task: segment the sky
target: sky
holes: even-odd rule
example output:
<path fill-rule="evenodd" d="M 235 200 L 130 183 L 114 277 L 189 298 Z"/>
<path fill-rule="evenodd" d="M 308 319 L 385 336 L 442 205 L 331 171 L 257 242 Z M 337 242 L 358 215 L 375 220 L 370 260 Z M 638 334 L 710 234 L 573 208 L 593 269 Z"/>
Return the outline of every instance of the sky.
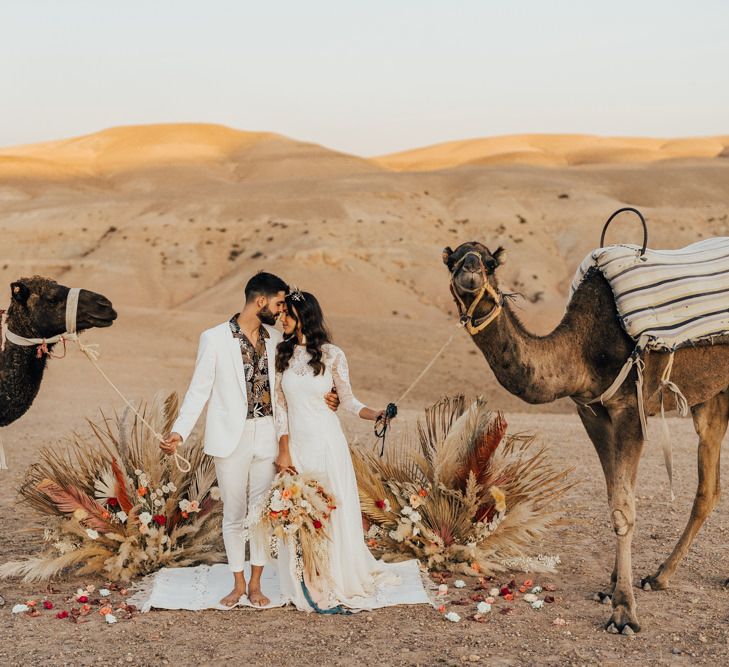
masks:
<path fill-rule="evenodd" d="M 667 137 L 729 134 L 729 3 L 724 0 L 574 0 L 269 0 L 247 1 L 129 0 L 114 2 L 94 0 L 0 0 L 0 147 L 83 135 L 116 125 L 176 122 L 211 122 L 246 130 L 272 131 L 359 155 L 376 155 L 449 140 L 517 133 L 585 133 L 606 135 Z"/>

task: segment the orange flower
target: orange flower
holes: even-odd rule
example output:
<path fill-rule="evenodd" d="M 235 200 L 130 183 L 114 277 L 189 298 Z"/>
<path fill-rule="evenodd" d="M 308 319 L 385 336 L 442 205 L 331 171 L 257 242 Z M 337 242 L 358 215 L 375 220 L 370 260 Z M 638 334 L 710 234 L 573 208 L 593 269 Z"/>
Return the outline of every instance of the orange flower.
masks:
<path fill-rule="evenodd" d="M 526 587 L 530 587 L 533 585 L 533 581 L 530 579 L 528 579 L 524 581 L 523 585 Z"/>
<path fill-rule="evenodd" d="M 111 614 L 113 610 L 111 606 L 105 606 L 99 609 L 99 614 L 103 616 L 107 614 Z"/>
<path fill-rule="evenodd" d="M 274 519 L 278 517 L 280 513 L 279 512 L 271 511 L 269 514 L 270 518 L 272 518 Z"/>
<path fill-rule="evenodd" d="M 291 491 L 288 489 L 284 489 L 281 493 L 282 500 L 283 499 L 289 499 L 291 496 Z"/>
<path fill-rule="evenodd" d="M 509 594 L 504 595 L 504 600 L 508 601 L 512 601 L 514 598 L 513 594 L 511 593 L 507 593 Z"/>
<path fill-rule="evenodd" d="M 147 488 L 145 487 L 139 487 L 137 490 L 137 492 L 138 496 L 143 497 L 145 496 L 147 492 Z"/>
<path fill-rule="evenodd" d="M 282 515 L 284 518 L 288 517 L 289 513 L 289 510 L 284 510 L 282 511 Z"/>
<path fill-rule="evenodd" d="M 477 572 L 480 572 L 481 570 L 480 565 L 476 562 L 472 562 L 470 565 L 473 570 Z"/>
<path fill-rule="evenodd" d="M 445 605 L 440 605 L 437 609 L 440 613 L 444 613 L 446 609 Z"/>
<path fill-rule="evenodd" d="M 528 588 L 524 585 L 523 584 L 520 588 L 519 586 L 519 592 L 522 593 L 526 593 L 527 589 Z"/>
<path fill-rule="evenodd" d="M 189 517 L 189 513 L 187 512 L 182 512 L 182 517 L 186 519 L 187 518 Z"/>
<path fill-rule="evenodd" d="M 426 497 L 427 496 L 427 492 L 425 489 L 421 488 L 418 493 L 418 495 L 422 497 Z"/>

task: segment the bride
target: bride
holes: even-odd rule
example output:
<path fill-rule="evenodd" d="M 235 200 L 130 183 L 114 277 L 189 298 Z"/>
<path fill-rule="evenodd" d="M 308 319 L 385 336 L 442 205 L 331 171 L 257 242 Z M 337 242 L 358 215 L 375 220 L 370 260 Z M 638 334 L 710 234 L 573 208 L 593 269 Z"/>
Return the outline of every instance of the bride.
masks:
<path fill-rule="evenodd" d="M 343 351 L 331 343 L 319 303 L 311 293 L 294 290 L 286 299 L 286 307 L 281 319 L 287 339 L 278 345 L 276 357 L 276 432 L 279 439 L 279 453 L 275 464 L 278 471 L 290 470 L 303 474 L 315 474 L 335 497 L 338 508 L 331 514 L 329 552 L 329 573 L 315 582 L 306 581 L 304 587 L 298 579 L 285 548 L 281 548 L 278 564 L 282 595 L 301 610 L 331 613 L 343 607 L 354 609 L 370 609 L 376 606 L 375 599 L 382 586 L 398 584 L 398 576 L 388 571 L 388 565 L 375 559 L 365 544 L 356 478 L 346 438 L 336 415 L 321 398 L 334 386 L 344 409 L 366 420 L 375 420 L 385 412 L 371 409 L 356 399 L 351 389 L 347 361 Z"/>

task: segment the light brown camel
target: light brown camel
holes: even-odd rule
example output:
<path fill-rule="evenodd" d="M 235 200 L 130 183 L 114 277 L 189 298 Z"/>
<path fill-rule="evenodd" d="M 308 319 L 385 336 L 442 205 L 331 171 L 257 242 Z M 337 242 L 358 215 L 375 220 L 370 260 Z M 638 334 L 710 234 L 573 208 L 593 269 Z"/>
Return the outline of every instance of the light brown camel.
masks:
<path fill-rule="evenodd" d="M 525 329 L 499 290 L 495 273 L 505 257 L 501 247 L 494 252 L 476 241 L 460 245 L 455 251 L 445 247 L 442 258 L 451 273 L 451 289 L 466 326 L 503 388 L 531 404 L 547 403 L 568 396 L 577 404 L 578 413 L 599 457 L 605 475 L 612 526 L 618 540 L 609 593 L 612 598 L 612 614 L 605 629 L 629 634 L 640 629 L 636 610 L 631 567 L 631 545 L 635 521 L 635 485 L 643 438 L 636 395 L 636 372 L 634 367 L 619 391 L 603 404 L 584 405 L 601 394 L 610 386 L 636 345 L 620 325 L 611 288 L 599 271 L 591 269 L 571 299 L 561 323 L 548 336 L 535 336 Z M 698 454 L 699 484 L 688 523 L 673 551 L 654 573 L 641 582 L 645 590 L 665 589 L 696 534 L 718 501 L 720 449 L 729 418 L 729 344 L 681 348 L 676 351 L 671 379 L 687 399 L 699 439 Z M 645 355 L 644 390 L 646 413 L 651 416 L 660 410 L 660 382 L 669 354 L 653 352 Z M 664 405 L 668 410 L 676 408 L 672 393 L 667 392 Z"/>

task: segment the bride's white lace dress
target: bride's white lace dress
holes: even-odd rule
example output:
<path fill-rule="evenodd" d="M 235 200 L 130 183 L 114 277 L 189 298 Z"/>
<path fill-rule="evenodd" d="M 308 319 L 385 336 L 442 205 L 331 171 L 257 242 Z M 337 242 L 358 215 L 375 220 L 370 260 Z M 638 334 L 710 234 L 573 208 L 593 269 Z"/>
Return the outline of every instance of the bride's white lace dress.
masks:
<path fill-rule="evenodd" d="M 276 428 L 278 437 L 288 433 L 292 462 L 300 474 L 314 474 L 336 498 L 337 508 L 331 515 L 329 555 L 330 570 L 328 586 L 320 582 L 316 591 L 309 587 L 312 599 L 319 608 L 326 609 L 341 605 L 353 609 L 371 609 L 389 604 L 401 604 L 403 591 L 397 592 L 401 581 L 395 572 L 399 567 L 375 560 L 365 543 L 356 479 L 347 441 L 337 416 L 324 402 L 323 396 L 335 385 L 341 402 L 340 408 L 357 415 L 364 405 L 355 398 L 351 388 L 346 358 L 341 349 L 331 344 L 324 344 L 322 348 L 325 373 L 315 376 L 309 363 L 310 355 L 304 346 L 296 346 L 289 366 L 276 382 Z M 282 594 L 301 610 L 312 611 L 311 605 L 307 602 L 286 549 L 282 547 L 278 559 L 279 580 Z"/>

